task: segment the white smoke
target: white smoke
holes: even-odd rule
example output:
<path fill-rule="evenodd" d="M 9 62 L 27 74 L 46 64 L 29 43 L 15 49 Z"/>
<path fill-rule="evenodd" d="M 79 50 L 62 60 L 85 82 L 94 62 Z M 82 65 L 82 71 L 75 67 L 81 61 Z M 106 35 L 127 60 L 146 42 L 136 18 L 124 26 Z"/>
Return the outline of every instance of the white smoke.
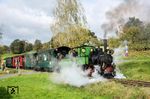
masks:
<path fill-rule="evenodd" d="M 82 67 L 78 66 L 75 62 L 64 62 L 66 63 L 61 63 L 61 69 L 59 73 L 53 73 L 52 80 L 55 83 L 61 84 L 62 83 L 67 84 L 78 87 L 84 86 L 84 85 L 97 82 L 102 81 L 106 81 L 106 79 L 105 79 L 99 75 L 97 70 L 95 70 L 95 71 L 92 76 L 94 76 L 90 78 L 87 76 L 87 72 L 85 70 L 85 72 L 80 68 Z"/>
<path fill-rule="evenodd" d="M 69 60 L 63 61 L 65 60 L 60 61 L 57 65 L 59 65 L 55 67 L 60 68 L 60 71 L 54 72 L 52 78 L 51 76 L 51 80 L 55 83 L 60 84 L 68 84 L 72 86 L 80 87 L 91 83 L 102 82 L 104 82 L 108 80 L 104 78 L 97 72 L 100 72 L 100 67 L 98 65 L 94 66 L 95 68 L 94 73 L 92 73 L 92 77 L 88 77 L 88 75 L 87 77 L 88 71 L 83 71 L 80 65 L 78 65 L 73 57 L 69 56 Z M 114 52 L 113 56 L 114 58 L 114 62 L 116 65 L 116 76 L 113 78 L 121 79 L 126 78 L 121 72 L 117 66 L 118 65 L 123 62 L 124 62 L 122 58 L 123 58 L 124 54 L 124 47 L 122 44 L 120 47 L 115 49 Z M 71 60 L 73 61 L 68 61 Z"/>
<path fill-rule="evenodd" d="M 122 45 L 120 46 L 119 47 L 114 49 L 114 55 L 113 53 L 114 62 L 117 66 L 119 64 L 122 63 L 123 59 L 122 59 L 124 55 L 124 47 Z"/>
<path fill-rule="evenodd" d="M 127 61 L 122 58 L 125 56 L 125 50 L 127 45 L 127 41 L 124 41 L 119 47 L 114 49 L 114 55 L 113 53 L 114 62 L 116 65 L 116 76 L 114 78 L 122 79 L 120 78 L 126 78 L 121 72 L 119 68 L 118 69 L 118 65 L 123 63 Z"/>

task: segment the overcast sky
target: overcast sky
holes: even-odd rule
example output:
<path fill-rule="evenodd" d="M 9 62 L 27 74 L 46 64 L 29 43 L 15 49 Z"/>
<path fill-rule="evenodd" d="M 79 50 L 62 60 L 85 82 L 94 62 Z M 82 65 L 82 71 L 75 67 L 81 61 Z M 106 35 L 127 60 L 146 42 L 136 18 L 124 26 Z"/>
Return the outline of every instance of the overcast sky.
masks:
<path fill-rule="evenodd" d="M 0 0 L 0 32 L 4 33 L 3 34 L 3 38 L 1 41 L 1 43 L 9 45 L 13 40 L 18 38 L 22 40 L 28 40 L 28 41 L 33 43 L 35 40 L 35 39 L 39 39 L 43 42 L 46 42 L 50 40 L 52 36 L 52 34 L 50 30 L 50 25 L 53 21 L 53 19 L 52 12 L 55 6 L 56 2 L 56 0 Z M 119 5 L 123 0 L 80 0 L 82 5 L 86 12 L 85 13 L 85 14 L 87 18 L 88 24 L 91 30 L 96 33 L 97 36 L 100 37 L 102 36 L 103 32 L 101 29 L 101 24 L 105 21 L 105 15 L 106 11 L 110 10 Z"/>

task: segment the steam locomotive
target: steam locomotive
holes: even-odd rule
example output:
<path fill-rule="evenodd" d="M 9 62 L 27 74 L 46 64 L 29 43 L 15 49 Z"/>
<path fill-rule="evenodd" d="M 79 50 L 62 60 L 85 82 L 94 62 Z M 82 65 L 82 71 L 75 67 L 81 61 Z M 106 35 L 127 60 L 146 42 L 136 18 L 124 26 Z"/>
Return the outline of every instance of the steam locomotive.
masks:
<path fill-rule="evenodd" d="M 97 48 L 93 46 L 86 45 L 78 46 L 80 47 L 71 48 L 64 46 L 58 48 L 52 49 L 36 52 L 30 52 L 25 54 L 9 57 L 5 58 L 6 67 L 10 68 L 14 68 L 19 67 L 25 69 L 33 69 L 39 71 L 37 70 L 50 71 L 54 71 L 56 68 L 58 64 L 58 62 L 61 62 L 61 64 L 72 61 L 72 60 L 73 59 L 68 56 L 72 56 L 74 60 L 83 70 L 83 71 L 90 70 L 90 72 L 88 75 L 90 77 L 94 70 L 94 65 L 99 65 L 99 74 L 107 78 L 111 78 L 115 76 L 115 66 L 113 63 L 113 59 L 112 55 L 113 51 L 107 49 L 107 40 L 104 40 L 104 50 L 100 49 L 102 48 Z"/>

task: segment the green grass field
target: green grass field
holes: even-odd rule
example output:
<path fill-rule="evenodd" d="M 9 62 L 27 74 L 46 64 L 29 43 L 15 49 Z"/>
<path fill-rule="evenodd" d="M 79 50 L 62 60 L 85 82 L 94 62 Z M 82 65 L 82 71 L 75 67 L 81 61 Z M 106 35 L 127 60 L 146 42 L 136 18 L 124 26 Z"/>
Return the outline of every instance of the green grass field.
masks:
<path fill-rule="evenodd" d="M 129 62 L 126 62 L 120 65 L 119 66 L 120 70 L 123 72 L 124 75 L 125 73 L 125 77 L 126 75 L 128 79 L 132 79 L 141 80 L 150 81 L 150 51 L 142 51 L 138 52 L 136 51 L 134 52 L 132 51 L 130 52 L 128 57 L 124 57 L 123 59 L 125 60 L 129 60 Z"/>
<path fill-rule="evenodd" d="M 50 78 L 52 74 L 48 73 L 42 73 L 40 74 L 22 75 L 20 76 L 3 79 L 0 80 L 0 99 L 150 99 L 150 88 L 138 87 L 124 86 L 119 83 L 113 82 L 114 81 L 110 81 L 103 83 L 97 83 L 84 86 L 79 88 L 75 87 L 65 84 L 56 84 L 52 82 Z M 150 59 L 148 54 L 149 52 L 133 52 L 128 55 L 130 56 L 124 59 L 128 60 L 132 60 L 131 61 L 118 65 L 122 72 L 127 78 L 128 79 L 150 81 Z M 19 94 L 15 95 L 7 94 L 6 87 L 8 86 L 19 86 Z M 144 60 L 145 61 L 140 61 L 140 60 Z"/>
<path fill-rule="evenodd" d="M 124 87 L 123 85 L 113 82 L 101 83 L 97 83 L 89 85 L 79 88 L 68 85 L 61 84 L 61 85 L 54 84 L 50 79 L 50 74 L 46 73 L 41 73 L 43 74 L 38 74 L 26 75 L 9 78 L 2 80 L 0 80 L 0 95 L 1 99 L 12 99 L 10 98 L 17 99 L 114 99 L 130 99 L 128 98 L 135 99 L 148 99 L 149 93 L 148 93 L 150 89 L 150 88 L 146 88 L 130 87 Z M 15 95 L 13 95 L 7 94 L 6 89 L 7 86 L 19 86 L 19 94 Z"/>

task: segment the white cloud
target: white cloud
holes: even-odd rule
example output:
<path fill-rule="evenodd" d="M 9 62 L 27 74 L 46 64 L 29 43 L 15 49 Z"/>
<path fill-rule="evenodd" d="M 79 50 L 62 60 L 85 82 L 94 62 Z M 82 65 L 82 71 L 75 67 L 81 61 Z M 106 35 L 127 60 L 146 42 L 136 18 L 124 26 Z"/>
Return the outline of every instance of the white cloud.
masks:
<path fill-rule="evenodd" d="M 30 1 L 28 0 L 14 0 L 18 2 L 12 2 L 13 0 L 8 1 L 8 0 L 5 2 L 0 3 L 0 21 L 1 31 L 4 33 L 2 42 L 5 44 L 10 44 L 13 40 L 18 38 L 21 39 L 28 40 L 32 42 L 34 42 L 35 39 L 39 39 L 43 41 L 43 42 L 48 41 L 50 40 L 52 33 L 51 35 L 50 29 L 50 25 L 53 21 L 52 12 L 53 7 L 52 7 L 55 4 L 50 4 L 51 6 L 40 6 L 38 8 L 38 4 L 41 5 L 40 3 L 43 0 L 30 0 L 32 2 L 28 2 Z M 48 0 L 46 0 L 47 2 L 42 2 L 46 5 L 47 5 L 48 1 Z M 36 5 L 35 1 L 40 1 Z M 49 0 L 50 3 L 50 1 L 54 1 L 53 0 Z M 47 10 L 49 9 L 50 11 Z M 34 5 L 31 5 L 32 4 Z"/>

